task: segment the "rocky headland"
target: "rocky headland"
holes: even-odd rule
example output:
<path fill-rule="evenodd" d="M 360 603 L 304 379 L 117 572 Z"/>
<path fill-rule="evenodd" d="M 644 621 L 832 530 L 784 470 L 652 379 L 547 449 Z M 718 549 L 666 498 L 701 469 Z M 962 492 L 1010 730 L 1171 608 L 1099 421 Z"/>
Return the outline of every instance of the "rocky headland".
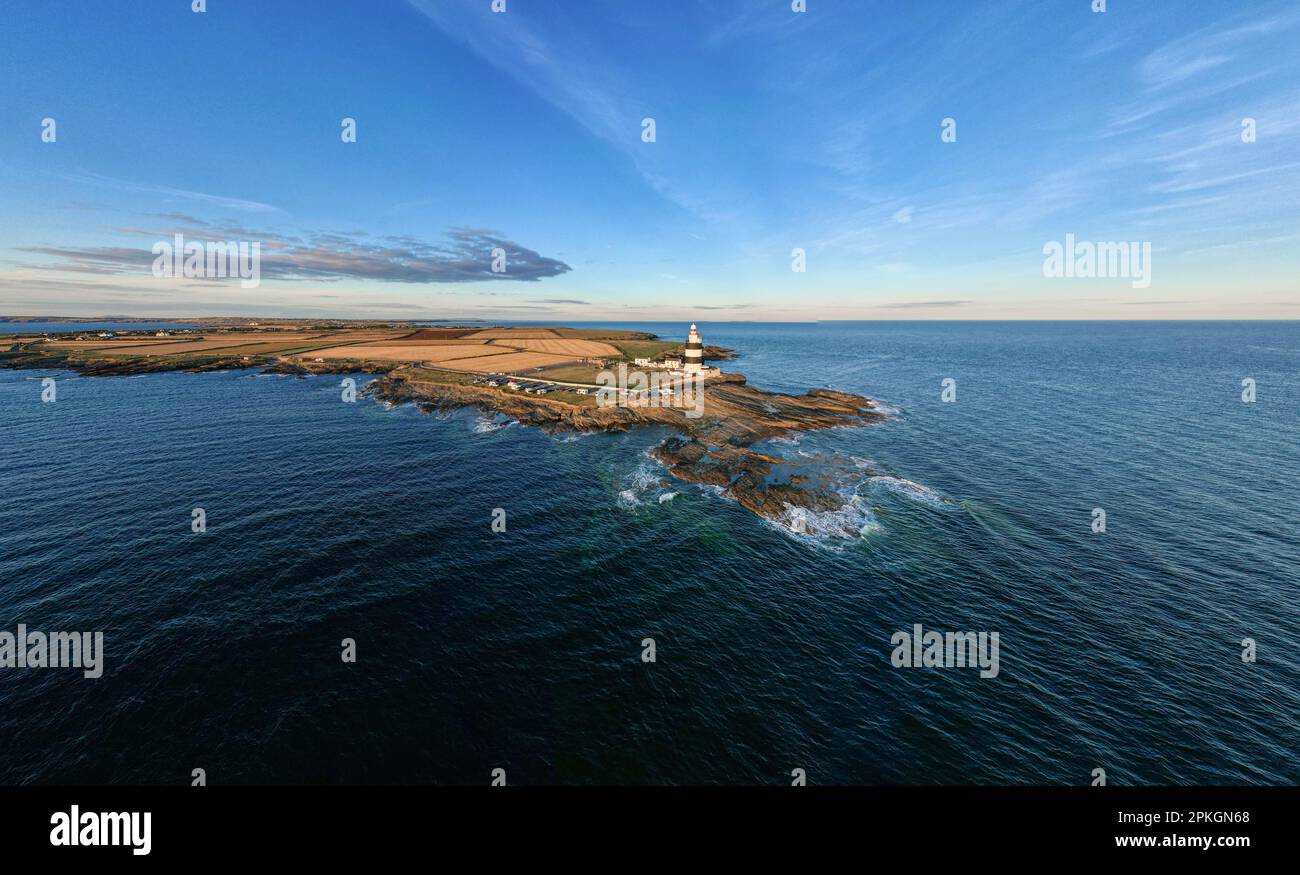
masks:
<path fill-rule="evenodd" d="M 796 463 L 751 448 L 755 443 L 817 429 L 864 426 L 886 418 L 867 397 L 817 388 L 800 395 L 774 393 L 749 385 L 742 375 L 728 374 L 705 384 L 701 416 L 687 416 L 689 410 L 677 407 L 580 405 L 476 385 L 462 385 L 412 380 L 395 371 L 367 385 L 368 395 L 391 404 L 411 403 L 428 413 L 470 407 L 512 418 L 521 424 L 555 432 L 625 431 L 638 426 L 666 426 L 678 432 L 652 451 L 676 479 L 720 487 L 740 504 L 763 517 L 788 523 L 794 507 L 816 512 L 839 509 L 846 499 L 836 491 L 829 475 L 837 463 L 824 457 Z"/>
<path fill-rule="evenodd" d="M 810 430 L 867 425 L 885 418 L 869 398 L 819 388 L 797 395 L 772 392 L 750 385 L 742 374 L 721 373 L 705 381 L 701 402 L 680 407 L 632 401 L 604 407 L 593 396 L 562 392 L 543 396 L 489 386 L 472 374 L 452 374 L 409 362 L 313 359 L 309 356 L 216 353 L 181 356 L 93 355 L 40 342 L 20 341 L 0 346 L 0 367 L 72 370 L 84 376 L 115 376 L 177 371 L 197 373 L 237 369 L 260 369 L 265 373 L 293 376 L 366 373 L 380 375 L 364 389 L 367 395 L 391 404 L 414 404 L 427 413 L 472 407 L 552 432 L 620 432 L 643 426 L 664 426 L 676 432 L 652 451 L 673 476 L 683 481 L 715 486 L 758 515 L 790 524 L 794 509 L 818 512 L 840 508 L 845 500 L 831 481 L 844 460 L 817 457 L 788 460 L 753 448 L 756 444 Z M 705 359 L 734 359 L 734 350 L 708 346 Z"/>

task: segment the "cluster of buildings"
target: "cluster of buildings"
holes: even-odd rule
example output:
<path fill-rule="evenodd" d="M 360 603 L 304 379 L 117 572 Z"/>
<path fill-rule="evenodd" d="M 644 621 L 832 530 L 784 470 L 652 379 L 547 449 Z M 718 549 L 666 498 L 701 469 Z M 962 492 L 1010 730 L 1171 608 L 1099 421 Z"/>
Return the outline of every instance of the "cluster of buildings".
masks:
<path fill-rule="evenodd" d="M 702 339 L 696 325 L 692 323 L 690 327 L 682 358 L 670 357 L 659 360 L 648 358 L 635 358 L 633 364 L 638 367 L 649 368 L 659 368 L 678 374 L 697 374 L 703 376 L 712 376 L 720 373 L 719 369 L 705 366 L 703 362 L 703 348 Z"/>
<path fill-rule="evenodd" d="M 673 370 L 682 370 L 682 363 L 681 359 L 675 358 L 666 358 L 658 361 L 648 358 L 634 358 L 634 365 L 641 367 L 658 367 Z"/>
<path fill-rule="evenodd" d="M 671 378 L 687 378 L 700 379 L 719 374 L 720 369 L 703 365 L 703 343 L 696 325 L 691 324 L 682 357 L 671 356 L 656 360 L 648 357 L 635 358 L 633 364 L 637 367 L 656 370 L 650 376 L 650 389 L 631 389 L 619 386 L 616 390 L 620 398 L 645 401 L 675 397 L 676 391 L 669 382 Z M 495 373 L 475 380 L 476 383 L 492 388 L 501 388 L 533 395 L 544 395 L 558 391 L 571 391 L 582 396 L 592 394 L 596 386 L 577 386 L 517 377 L 504 373 Z M 626 365 L 620 365 L 620 371 L 626 371 Z"/>
<path fill-rule="evenodd" d="M 490 376 L 480 381 L 483 385 L 493 388 L 504 388 L 514 391 L 522 391 L 527 394 L 540 395 L 545 395 L 553 391 L 558 391 L 564 387 L 541 382 L 510 378 L 503 374 Z M 586 389 L 577 389 L 578 394 L 588 394 Z"/>
<path fill-rule="evenodd" d="M 176 334 L 193 334 L 193 329 L 182 329 L 175 332 L 164 330 L 159 330 L 153 333 L 153 337 L 160 338 L 170 337 Z M 147 337 L 149 332 L 138 330 L 127 330 L 122 332 L 123 336 L 131 338 Z M 104 330 L 97 333 L 93 337 L 103 340 L 117 338 L 117 332 Z M 92 339 L 90 335 L 84 334 L 75 335 L 75 341 L 87 341 Z"/>

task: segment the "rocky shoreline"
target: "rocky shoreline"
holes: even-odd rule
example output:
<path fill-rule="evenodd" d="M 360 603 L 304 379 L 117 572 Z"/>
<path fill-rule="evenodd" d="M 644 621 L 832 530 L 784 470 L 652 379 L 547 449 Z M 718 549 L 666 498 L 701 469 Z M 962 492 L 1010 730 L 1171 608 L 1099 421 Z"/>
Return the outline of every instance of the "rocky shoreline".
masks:
<path fill-rule="evenodd" d="M 801 395 L 774 393 L 749 385 L 742 375 L 730 374 L 706 384 L 702 416 L 691 419 L 681 407 L 583 406 L 479 386 L 418 382 L 394 371 L 367 385 L 365 394 L 393 405 L 413 403 L 426 413 L 466 408 L 504 415 L 522 424 L 554 432 L 623 432 L 639 426 L 666 426 L 678 431 L 651 452 L 676 479 L 719 487 L 743 506 L 762 517 L 793 525 L 795 508 L 814 513 L 839 509 L 845 501 L 829 480 L 831 459 L 793 462 L 749 448 L 760 441 L 788 437 L 800 431 L 869 425 L 887 418 L 865 397 L 828 390 L 812 390 Z M 804 515 L 801 520 L 807 531 L 816 532 L 817 520 Z"/>
<path fill-rule="evenodd" d="M 686 407 L 580 405 L 552 398 L 508 391 L 470 382 L 411 380 L 411 370 L 388 362 L 297 362 L 273 356 L 219 356 L 181 361 L 165 358 L 84 359 L 18 345 L 0 354 L 0 367 L 19 369 L 65 369 L 86 376 L 119 376 L 178 371 L 197 373 L 258 368 L 264 373 L 294 376 L 367 373 L 381 375 L 366 387 L 365 394 L 393 405 L 412 403 L 426 413 L 472 407 L 552 432 L 624 432 L 639 426 L 664 426 L 678 432 L 651 452 L 680 481 L 717 486 L 747 509 L 763 517 L 816 531 L 816 520 L 797 515 L 796 508 L 815 514 L 843 506 L 844 500 L 825 475 L 835 466 L 831 459 L 795 462 L 751 449 L 754 444 L 811 430 L 868 425 L 886 418 L 867 397 L 828 390 L 811 390 L 799 396 L 772 392 L 751 386 L 741 374 L 723 374 L 706 382 L 699 417 L 689 416 Z M 735 352 L 715 347 L 710 358 L 732 358 Z"/>

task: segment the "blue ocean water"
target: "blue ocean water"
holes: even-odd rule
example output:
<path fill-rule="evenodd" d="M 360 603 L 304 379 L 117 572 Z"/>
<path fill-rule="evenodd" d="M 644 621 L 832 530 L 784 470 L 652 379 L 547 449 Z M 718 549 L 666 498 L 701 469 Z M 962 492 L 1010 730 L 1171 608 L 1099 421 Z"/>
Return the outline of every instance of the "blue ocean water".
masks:
<path fill-rule="evenodd" d="M 779 455 L 831 453 L 864 466 L 843 476 L 845 536 L 817 541 L 759 519 L 712 489 L 675 482 L 646 455 L 666 432 L 557 438 L 468 411 L 439 417 L 340 397 L 339 377 L 297 379 L 236 372 L 86 379 L 59 372 L 0 371 L 0 629 L 104 630 L 107 667 L 94 681 L 73 670 L 0 669 L 0 782 L 186 782 L 201 767 L 211 783 L 484 783 L 501 766 L 512 783 L 788 784 L 796 767 L 814 784 L 1086 784 L 1103 767 L 1111 784 L 1293 784 L 1300 778 L 1300 597 L 1300 440 L 1300 351 L 1296 323 L 1172 323 L 700 323 L 707 343 L 736 347 L 744 355 L 728 365 L 763 387 L 794 392 L 825 385 L 878 398 L 896 417 L 872 428 L 809 433 L 768 448 Z M 892 667 L 890 636 L 919 623 L 929 630 L 999 632 L 1000 673 Z M 58 402 L 40 403 L 44 376 L 57 377 Z M 677 337 L 682 324 L 625 325 Z M 356 639 L 357 663 L 340 661 L 341 639 Z M 191 533 L 191 510 L 206 510 L 208 532 Z M 1242 661 L 1242 638 L 1257 641 L 1258 662 Z M 940 401 L 943 379 L 956 380 L 957 402 Z M 1242 402 L 1242 379 L 1257 381 L 1257 402 Z M 507 532 L 491 532 L 493 509 L 506 510 Z M 1096 507 L 1107 511 L 1107 532 L 1091 532 Z M 655 639 L 656 662 L 641 661 L 643 638 Z M 916 486 L 868 476 L 882 469 Z"/>

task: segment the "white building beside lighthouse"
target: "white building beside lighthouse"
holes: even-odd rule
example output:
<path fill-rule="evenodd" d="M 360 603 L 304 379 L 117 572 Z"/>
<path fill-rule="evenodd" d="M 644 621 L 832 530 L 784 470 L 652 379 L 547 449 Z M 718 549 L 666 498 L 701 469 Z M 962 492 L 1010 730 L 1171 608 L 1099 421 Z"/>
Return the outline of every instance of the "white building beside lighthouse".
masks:
<path fill-rule="evenodd" d="M 700 373 L 703 369 L 703 344 L 696 325 L 692 322 L 685 345 L 683 370 L 688 373 Z"/>

